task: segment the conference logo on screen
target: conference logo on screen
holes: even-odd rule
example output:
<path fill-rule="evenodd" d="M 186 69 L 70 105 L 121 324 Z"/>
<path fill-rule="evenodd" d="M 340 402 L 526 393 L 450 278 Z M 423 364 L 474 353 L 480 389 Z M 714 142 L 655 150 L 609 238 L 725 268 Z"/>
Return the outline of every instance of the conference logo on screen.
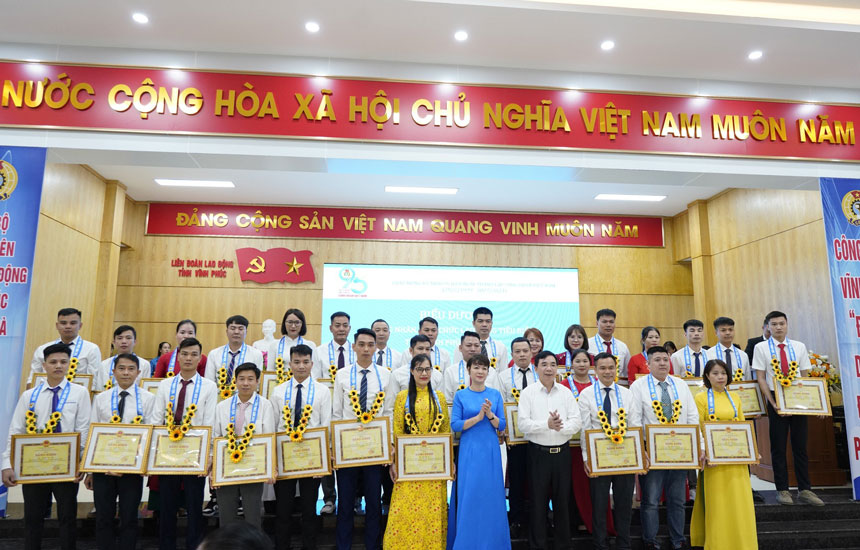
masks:
<path fill-rule="evenodd" d="M 342 283 L 338 291 L 338 297 L 348 298 L 367 297 L 367 292 L 368 284 L 357 276 L 356 270 L 350 267 L 345 267 L 339 271 L 339 277 Z"/>
<path fill-rule="evenodd" d="M 4 160 L 0 162 L 0 200 L 7 200 L 17 186 L 18 180 L 18 175 L 16 170 L 12 164 Z"/>
<path fill-rule="evenodd" d="M 860 191 L 854 190 L 847 193 L 843 198 L 841 202 L 843 213 L 851 225 L 860 226 Z"/>

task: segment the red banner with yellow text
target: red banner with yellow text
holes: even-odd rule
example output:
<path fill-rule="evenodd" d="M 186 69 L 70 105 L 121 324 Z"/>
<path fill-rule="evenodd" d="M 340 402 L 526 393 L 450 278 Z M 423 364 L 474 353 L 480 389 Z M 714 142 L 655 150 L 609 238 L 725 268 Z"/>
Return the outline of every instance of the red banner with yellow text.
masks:
<path fill-rule="evenodd" d="M 561 214 L 499 213 L 444 211 L 391 210 L 358 208 L 283 207 L 198 204 L 150 203 L 146 231 L 147 235 L 227 236 L 314 239 L 353 239 L 394 241 L 500 243 L 661 247 L 664 243 L 662 218 L 648 217 Z"/>
<path fill-rule="evenodd" d="M 760 99 L 730 99 L 626 93 L 331 78 L 262 74 L 222 73 L 209 71 L 4 62 L 0 64 L 0 80 L 3 86 L 0 126 L 107 130 L 134 132 L 333 139 L 385 142 L 542 148 L 797 159 L 859 161 L 854 125 L 860 118 L 860 106 L 797 103 Z"/>

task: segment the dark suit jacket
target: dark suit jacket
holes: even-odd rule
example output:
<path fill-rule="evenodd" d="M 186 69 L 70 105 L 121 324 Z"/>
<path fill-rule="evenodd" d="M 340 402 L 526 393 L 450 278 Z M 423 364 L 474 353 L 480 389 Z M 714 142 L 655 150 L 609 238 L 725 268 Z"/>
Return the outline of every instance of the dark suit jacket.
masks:
<path fill-rule="evenodd" d="M 750 366 L 752 366 L 753 360 L 754 349 L 757 344 L 764 341 L 763 335 L 758 337 L 749 339 L 746 346 L 745 351 L 749 358 Z"/>

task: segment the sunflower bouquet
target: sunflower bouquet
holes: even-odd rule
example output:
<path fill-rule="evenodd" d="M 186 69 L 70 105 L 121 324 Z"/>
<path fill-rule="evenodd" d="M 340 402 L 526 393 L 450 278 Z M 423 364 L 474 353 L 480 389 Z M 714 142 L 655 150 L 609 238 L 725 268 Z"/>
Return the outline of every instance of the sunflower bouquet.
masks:
<path fill-rule="evenodd" d="M 219 395 L 221 399 L 226 399 L 232 396 L 236 391 L 236 386 L 234 381 L 228 380 L 227 369 L 222 366 L 218 371 L 218 381 Z"/>
<path fill-rule="evenodd" d="M 74 380 L 79 363 L 79 359 L 76 357 L 71 357 L 69 363 L 69 368 L 67 372 L 66 377 L 67 381 L 71 382 Z"/>
<path fill-rule="evenodd" d="M 664 413 L 662 405 L 660 401 L 656 399 L 652 401 L 652 407 L 659 422 L 663 425 L 676 423 L 680 415 L 681 409 L 681 404 L 680 399 L 674 400 L 672 404 L 672 414 L 671 418 L 667 419 Z"/>
<path fill-rule="evenodd" d="M 618 422 L 618 427 L 613 429 L 611 425 L 610 421 L 605 412 L 601 409 L 598 410 L 598 418 L 601 424 L 601 427 L 605 434 L 613 443 L 618 444 L 622 443 L 625 435 L 627 426 L 626 421 L 626 412 L 624 408 L 619 408 L 617 412 Z"/>
<path fill-rule="evenodd" d="M 291 370 L 285 368 L 285 362 L 283 356 L 277 356 L 275 363 L 276 369 L 277 383 L 280 384 L 290 380 L 292 378 L 292 374 Z"/>
<path fill-rule="evenodd" d="M 384 403 L 385 391 L 378 391 L 370 410 L 365 412 L 362 412 L 359 400 L 359 392 L 354 388 L 349 391 L 349 396 L 353 411 L 357 419 L 359 419 L 363 424 L 370 423 L 382 408 Z"/>
<path fill-rule="evenodd" d="M 241 438 L 237 440 L 234 423 L 227 424 L 226 430 L 228 441 L 228 449 L 230 452 L 230 458 L 233 463 L 239 463 L 242 459 L 252 437 L 256 427 L 254 423 L 250 423 L 246 426 Z"/>
<path fill-rule="evenodd" d="M 309 404 L 305 404 L 302 410 L 302 414 L 299 420 L 298 426 L 293 426 L 292 408 L 284 404 L 283 411 L 283 418 L 286 432 L 292 442 L 301 442 L 303 439 L 303 435 L 306 430 L 313 410 L 313 406 Z"/>
<path fill-rule="evenodd" d="M 166 413 L 167 427 L 171 441 L 180 441 L 191 428 L 191 424 L 197 409 L 196 404 L 192 403 L 187 406 L 180 425 L 176 427 L 174 416 L 173 403 L 167 402 Z"/>

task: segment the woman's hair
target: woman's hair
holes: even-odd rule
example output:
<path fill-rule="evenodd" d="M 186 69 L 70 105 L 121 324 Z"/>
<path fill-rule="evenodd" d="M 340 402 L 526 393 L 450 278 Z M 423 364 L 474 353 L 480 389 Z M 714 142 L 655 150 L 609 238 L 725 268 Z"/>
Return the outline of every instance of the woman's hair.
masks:
<path fill-rule="evenodd" d="M 286 325 L 287 317 L 292 314 L 296 316 L 301 322 L 301 327 L 299 332 L 299 336 L 304 336 L 307 332 L 307 328 L 306 319 L 304 313 L 300 310 L 296 308 L 287 309 L 282 319 L 281 328 L 281 332 L 283 336 L 287 336 L 287 330 Z"/>
<path fill-rule="evenodd" d="M 161 349 L 162 351 L 162 348 L 166 343 L 169 347 L 170 343 L 168 342 L 160 342 L 158 345 L 157 350 L 156 357 L 160 357 L 162 354 Z"/>
<path fill-rule="evenodd" d="M 666 349 L 668 353 L 672 354 L 678 350 L 677 345 L 672 341 L 667 341 L 662 345 Z"/>
<path fill-rule="evenodd" d="M 571 367 L 572 369 L 572 364 L 576 357 L 577 357 L 581 354 L 585 354 L 589 360 L 589 364 L 591 360 L 590 355 L 587 350 L 583 348 L 580 348 L 570 351 L 571 355 Z"/>
<path fill-rule="evenodd" d="M 706 364 L 703 373 L 703 381 L 706 388 L 710 389 L 712 385 L 709 379 L 709 375 L 714 367 L 721 367 L 725 372 L 727 376 L 727 385 L 731 384 L 733 377 L 725 362 L 719 359 L 711 359 Z"/>
<path fill-rule="evenodd" d="M 197 325 L 193 320 L 189 319 L 184 319 L 177 324 L 176 328 L 176 332 L 178 333 L 182 326 L 186 324 L 190 324 L 193 328 L 196 336 L 197 329 Z"/>
<path fill-rule="evenodd" d="M 530 334 L 536 336 L 541 342 L 541 352 L 544 348 L 545 341 L 543 335 L 539 329 L 533 327 L 525 330 L 523 337 L 528 339 Z"/>
<path fill-rule="evenodd" d="M 642 350 L 646 352 L 644 340 L 647 338 L 651 331 L 655 331 L 660 337 L 660 330 L 653 326 L 647 326 L 642 329 L 641 336 L 641 340 Z"/>
<path fill-rule="evenodd" d="M 415 405 L 417 398 L 417 387 L 414 376 L 412 372 L 415 368 L 426 362 L 432 368 L 432 362 L 429 356 L 425 354 L 417 354 L 412 359 L 410 363 L 410 374 L 408 390 L 408 395 L 409 411 L 417 426 L 418 422 L 415 409 Z M 428 381 L 427 389 L 429 393 L 431 415 L 430 422 L 432 423 L 440 412 L 437 407 L 434 395 L 431 381 Z M 404 423 L 407 433 L 411 433 L 411 428 L 408 423 Z"/>
<path fill-rule="evenodd" d="M 583 343 L 581 349 L 588 350 L 588 337 L 584 327 L 579 324 L 573 324 L 568 327 L 565 333 L 564 340 L 564 348 L 568 351 L 575 351 L 569 348 L 568 339 L 573 332 L 577 332 L 581 335 L 583 339 Z"/>

